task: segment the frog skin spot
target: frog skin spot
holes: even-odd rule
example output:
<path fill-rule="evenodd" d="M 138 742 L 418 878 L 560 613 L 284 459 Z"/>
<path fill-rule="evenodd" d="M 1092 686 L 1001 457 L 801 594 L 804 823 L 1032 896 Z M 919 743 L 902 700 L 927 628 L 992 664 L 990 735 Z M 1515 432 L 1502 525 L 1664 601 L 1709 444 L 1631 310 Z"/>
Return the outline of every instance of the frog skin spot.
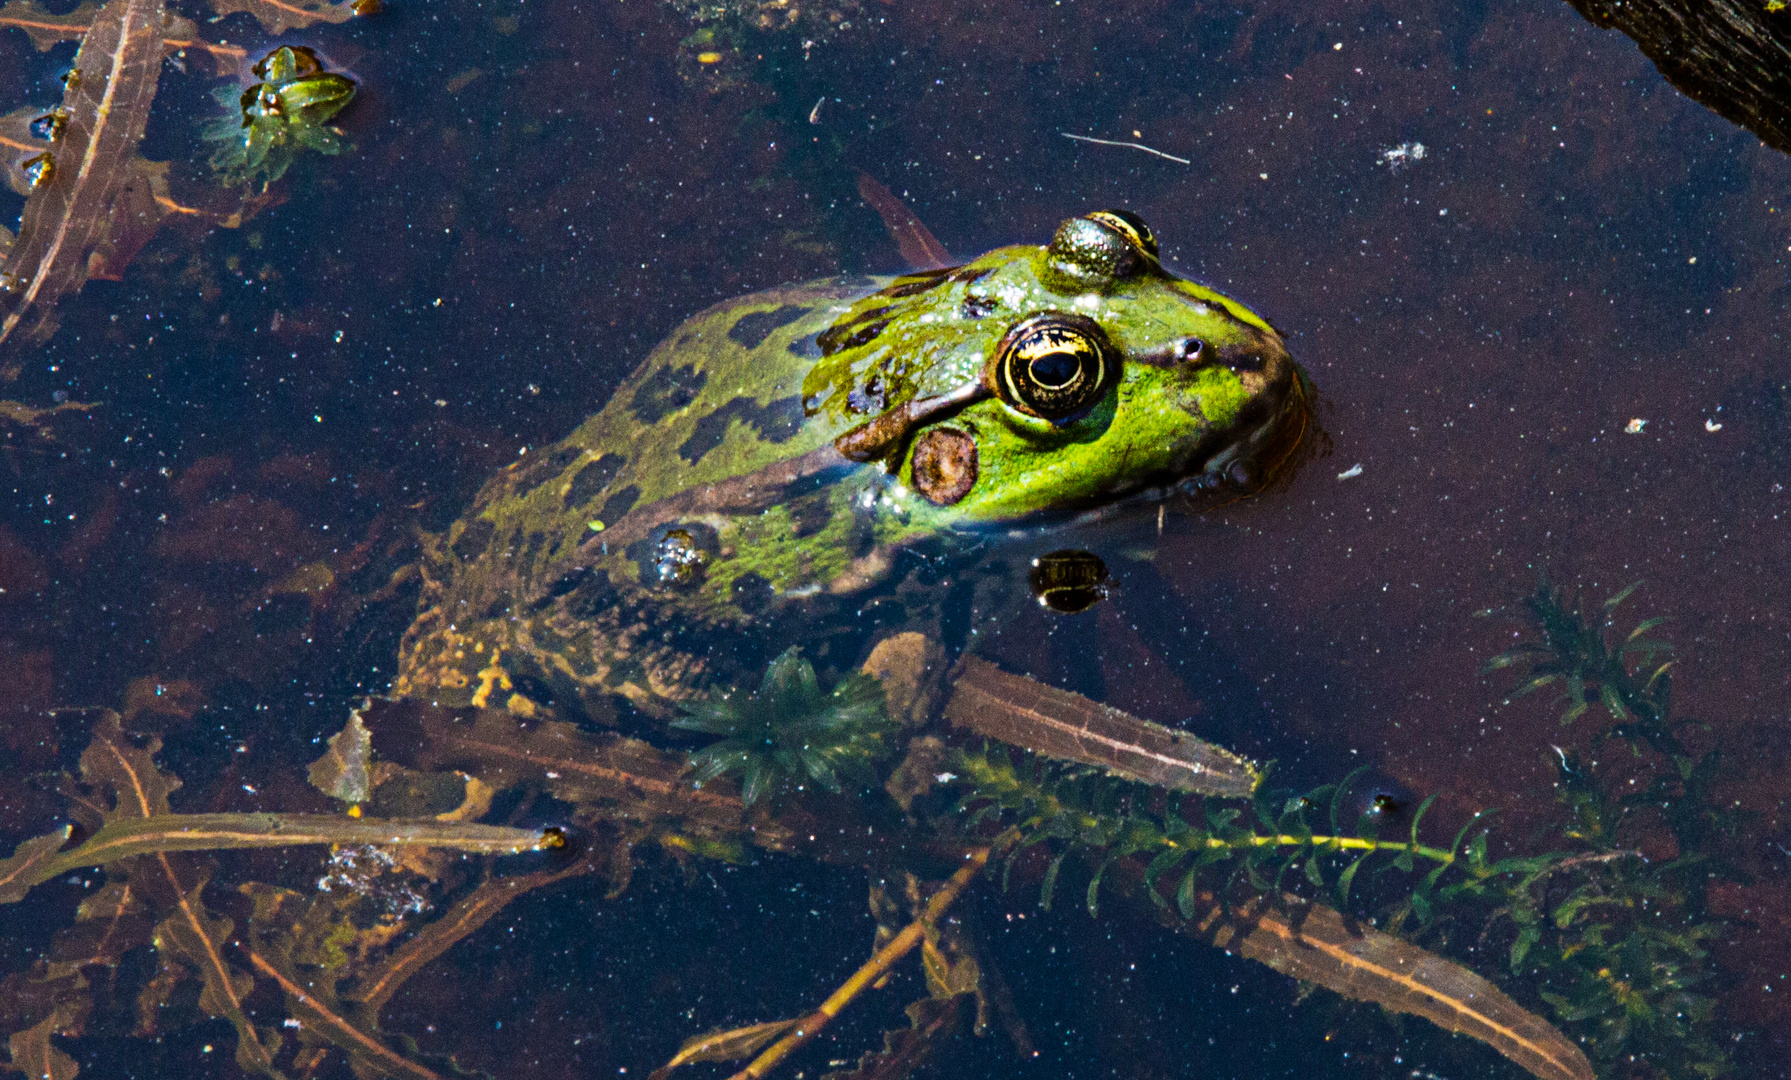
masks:
<path fill-rule="evenodd" d="M 819 359 L 823 354 L 817 342 L 818 332 L 802 336 L 792 341 L 787 345 L 786 350 L 790 355 L 809 360 Z"/>
<path fill-rule="evenodd" d="M 842 351 L 859 347 L 872 341 L 893 321 L 896 305 L 880 305 L 838 322 L 817 337 L 817 342 L 824 356 L 831 356 Z"/>
<path fill-rule="evenodd" d="M 539 611 L 555 601 L 578 588 L 592 574 L 592 567 L 580 565 L 569 570 L 546 589 L 530 606 L 531 611 Z"/>
<path fill-rule="evenodd" d="M 724 441 L 730 420 L 736 418 L 754 429 L 764 441 L 775 444 L 785 443 L 799 433 L 804 417 L 801 398 L 793 396 L 776 400 L 762 406 L 748 398 L 736 398 L 699 420 L 692 434 L 678 449 L 679 457 L 694 464 Z"/>
<path fill-rule="evenodd" d="M 695 400 L 707 381 L 708 375 L 691 365 L 675 369 L 662 368 L 654 372 L 635 392 L 632 402 L 632 413 L 641 423 L 654 424 L 668 415 L 690 405 Z"/>
<path fill-rule="evenodd" d="M 920 294 L 946 283 L 955 267 L 946 267 L 898 277 L 887 287 L 879 291 L 877 295 L 892 298 L 901 298 Z"/>
<path fill-rule="evenodd" d="M 748 313 L 737 320 L 727 332 L 729 339 L 748 349 L 756 348 L 776 330 L 803 317 L 812 309 L 795 305 L 785 304 L 774 310 Z"/>
<path fill-rule="evenodd" d="M 1000 301 L 994 297 L 982 295 L 967 295 L 961 304 L 960 311 L 961 317 L 969 319 L 982 319 L 1000 307 Z"/>
<path fill-rule="evenodd" d="M 612 494 L 598 511 L 597 519 L 607 525 L 621 519 L 636 503 L 640 494 L 640 488 L 635 485 L 629 485 Z"/>
<path fill-rule="evenodd" d="M 731 594 L 734 604 L 742 611 L 749 615 L 756 614 L 770 605 L 775 599 L 775 591 L 769 580 L 755 572 L 749 571 L 736 577 L 731 586 Z"/>
<path fill-rule="evenodd" d="M 529 578 L 534 575 L 534 568 L 541 552 L 549 540 L 549 535 L 543 531 L 534 531 L 529 534 L 522 554 L 520 572 Z"/>
<path fill-rule="evenodd" d="M 542 484 L 555 478 L 584 454 L 582 448 L 563 446 L 532 459 L 524 458 L 519 460 L 511 483 L 514 491 L 520 494 L 526 494 Z"/>
<path fill-rule="evenodd" d="M 469 523 L 463 533 L 449 546 L 453 553 L 463 561 L 470 562 L 477 559 L 484 553 L 497 527 L 490 520 L 477 519 Z"/>
<path fill-rule="evenodd" d="M 619 592 L 611 581 L 607 570 L 600 569 L 582 576 L 566 600 L 566 612 L 576 619 L 590 619 L 599 612 L 616 606 Z"/>
<path fill-rule="evenodd" d="M 582 505 L 594 498 L 606 488 L 627 462 L 626 456 L 615 453 L 606 453 L 580 468 L 569 483 L 563 495 L 562 506 L 567 509 Z"/>

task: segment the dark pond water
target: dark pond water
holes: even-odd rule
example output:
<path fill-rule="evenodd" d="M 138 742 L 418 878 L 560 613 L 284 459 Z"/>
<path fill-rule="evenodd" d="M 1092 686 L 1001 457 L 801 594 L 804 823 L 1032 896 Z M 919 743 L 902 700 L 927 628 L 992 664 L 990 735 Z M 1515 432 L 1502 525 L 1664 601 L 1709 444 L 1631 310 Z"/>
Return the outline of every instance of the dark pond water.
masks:
<path fill-rule="evenodd" d="M 359 81 L 340 158 L 301 158 L 266 208 L 236 229 L 164 226 L 122 275 L 62 300 L 57 334 L 5 356 L 21 368 L 0 396 L 32 407 L 92 403 L 26 424 L 0 414 L 0 849 L 68 820 L 67 802 L 34 776 L 73 767 L 100 706 L 162 735 L 178 811 L 328 810 L 302 771 L 362 695 L 387 690 L 416 594 L 399 573 L 496 470 L 570 432 L 682 318 L 718 300 L 793 280 L 905 268 L 894 242 L 856 192 L 860 172 L 882 181 L 958 256 L 1047 238 L 1065 216 L 1104 206 L 1130 208 L 1154 227 L 1167 265 L 1239 298 L 1276 323 L 1320 390 L 1329 447 L 1283 490 L 1205 514 L 1139 515 L 1018 543 L 1012 563 L 1060 546 L 1100 552 L 1114 576 L 1112 597 L 1073 618 L 1017 603 L 984 633 L 984 656 L 1277 764 L 1277 781 L 1309 787 L 1368 764 L 1402 790 L 1437 793 L 1439 821 L 1497 809 L 1496 849 L 1543 851 L 1560 832 L 1555 746 L 1645 774 L 1589 720 L 1563 728 L 1551 690 L 1507 703 L 1513 673 L 1479 674 L 1523 624 L 1473 613 L 1518 604 L 1543 576 L 1596 602 L 1639 580 L 1618 622 L 1664 613 L 1677 654 L 1673 715 L 1699 721 L 1687 744 L 1724 754 L 1710 800 L 1741 813 L 1722 851 L 1744 880 L 1710 885 L 1713 1021 L 1739 1076 L 1785 1076 L 1791 901 L 1783 811 L 1791 673 L 1791 162 L 1669 88 L 1627 39 L 1589 27 L 1565 5 L 1107 2 L 842 3 L 766 32 L 651 0 L 557 3 L 391 0 L 383 14 L 271 35 L 249 16 L 176 6 L 251 55 L 302 42 Z M 644 853 L 625 892 L 574 879 L 521 898 L 405 986 L 380 1017 L 426 1060 L 507 1077 L 630 1076 L 661 1065 L 688 1035 L 807 1011 L 863 962 L 873 931 L 863 870 L 768 854 L 742 866 Z M 1020 1057 L 999 1029 L 941 1050 L 934 1076 L 1503 1078 L 1525 1074 L 1477 1044 L 1356 1006 L 1132 917 L 1033 906 L 1036 879 L 1007 893 L 986 888 L 965 909 L 1030 1030 L 1037 1056 Z M 90 1077 L 235 1075 L 235 1035 L 144 947 L 103 973 L 84 1037 L 57 1041 Z M 104 876 L 92 871 L 48 883 L 0 916 L 0 966 L 12 1021 L 29 1012 L 32 967 Z M 815 1076 L 877 1047 L 923 988 L 914 960 L 780 1071 Z M 164 69 L 142 153 L 196 172 L 216 81 L 197 62 Z M 0 30 L 4 107 L 53 104 L 75 44 L 38 52 L 20 29 Z M 302 887 L 325 857 L 223 856 L 213 895 L 257 879 Z M 264 980 L 248 999 L 258 1024 L 280 1027 L 280 995 Z M 342 1054 L 294 1064 L 287 1075 L 348 1076 Z M 1617 1062 L 1602 1076 L 1660 1076 L 1647 1063 Z M 1636 844 L 1665 861 L 1672 844 L 1644 828 Z M 1063 135 L 1140 143 L 1189 162 Z M 1541 1009 L 1520 971 L 1505 984 Z"/>

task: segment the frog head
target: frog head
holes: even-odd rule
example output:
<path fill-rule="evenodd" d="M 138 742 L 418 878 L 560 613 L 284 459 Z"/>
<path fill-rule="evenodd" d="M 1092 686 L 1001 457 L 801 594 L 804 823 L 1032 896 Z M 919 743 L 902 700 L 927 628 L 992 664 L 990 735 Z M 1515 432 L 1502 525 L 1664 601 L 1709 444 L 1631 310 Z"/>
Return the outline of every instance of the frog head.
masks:
<path fill-rule="evenodd" d="M 816 341 L 823 355 L 804 382 L 804 409 L 843 422 L 864 417 L 835 440 L 836 449 L 852 460 L 879 462 L 946 520 L 962 524 L 995 523 L 1101 505 L 1141 492 L 1182 492 L 1205 502 L 1255 493 L 1287 472 L 1313 435 L 1310 386 L 1272 325 L 1234 300 L 1163 269 L 1151 228 L 1130 212 L 1106 210 L 1064 221 L 1048 245 L 1001 248 L 963 266 L 908 275 L 858 302 Z"/>

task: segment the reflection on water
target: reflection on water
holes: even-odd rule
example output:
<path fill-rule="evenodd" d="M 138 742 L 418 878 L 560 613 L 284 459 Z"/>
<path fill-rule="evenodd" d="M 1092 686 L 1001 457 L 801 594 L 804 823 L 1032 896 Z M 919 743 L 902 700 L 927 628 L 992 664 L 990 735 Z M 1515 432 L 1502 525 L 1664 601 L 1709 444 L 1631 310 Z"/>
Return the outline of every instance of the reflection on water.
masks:
<path fill-rule="evenodd" d="M 1673 615 L 1672 716 L 1709 725 L 1685 735 L 1688 756 L 1723 750 L 1712 796 L 1748 814 L 1732 851 L 1754 880 L 1711 890 L 1712 914 L 1741 920 L 1708 944 L 1722 977 L 1709 985 L 1742 1075 L 1773 1075 L 1787 1029 L 1770 1004 L 1791 947 L 1776 795 L 1790 764 L 1770 733 L 1788 694 L 1786 298 L 1791 236 L 1781 205 L 1791 164 L 1668 88 L 1627 41 L 1550 8 L 1268 6 L 1206 11 L 1137 3 L 1038 5 L 993 0 L 974 6 L 815 5 L 786 33 L 649 3 L 391 5 L 380 15 L 270 35 L 247 13 L 196 25 L 242 52 L 164 65 L 141 153 L 199 194 L 218 82 L 278 44 L 303 44 L 356 82 L 338 156 L 302 155 L 238 229 L 163 225 L 120 273 L 60 301 L 55 336 L 9 353 L 0 451 L 11 479 L 0 525 L 0 649 L 8 679 L 0 848 L 68 821 L 69 803 L 27 776 L 75 767 L 93 718 L 53 708 L 111 706 L 136 730 L 160 732 L 180 812 L 336 810 L 301 774 L 361 695 L 388 687 L 418 592 L 419 539 L 461 517 L 485 478 L 571 432 L 681 319 L 715 302 L 783 282 L 904 268 L 895 243 L 857 193 L 860 171 L 888 186 L 955 253 L 1047 239 L 1064 217 L 1106 205 L 1134 210 L 1154 227 L 1166 265 L 1237 297 L 1278 326 L 1318 387 L 1332 449 L 1279 492 L 1198 515 L 1154 509 L 990 546 L 944 627 L 998 664 L 1269 761 L 1289 791 L 1372 767 L 1351 797 L 1435 792 L 1442 831 L 1492 807 L 1514 851 L 1559 817 L 1559 764 L 1627 770 L 1584 721 L 1562 728 L 1553 688 L 1505 703 L 1510 680 L 1475 675 L 1521 628 L 1472 613 L 1517 604 L 1543 574 L 1596 602 L 1644 579 L 1632 606 Z M 696 1032 L 803 1014 L 858 967 L 876 931 L 860 869 L 765 853 L 740 863 L 659 844 L 616 896 L 582 878 L 538 885 L 403 986 L 379 1018 L 432 1053 L 503 1076 L 651 1069 Z M 1478 1044 L 1394 1027 L 1322 994 L 1298 1006 L 1285 979 L 1135 919 L 1035 908 L 1027 889 L 983 892 L 961 910 L 1001 968 L 1040 1058 L 1026 1067 L 1000 1032 L 954 1045 L 946 1072 L 1080 1075 L 1518 1075 Z M 230 1024 L 200 1021 L 196 982 L 158 974 L 146 946 L 101 973 L 85 1038 L 59 1044 L 91 1075 L 234 1072 Z M 0 928 L 10 1000 L 30 1004 L 17 979 L 106 879 L 92 870 L 41 885 Z M 923 986 L 905 969 L 895 988 L 843 1015 L 789 1075 L 876 1048 Z M 325 858 L 311 851 L 221 855 L 208 902 L 246 927 L 256 900 L 229 892 L 236 882 L 315 883 Z M 1070 618 L 1038 605 L 1026 583 L 1032 559 L 1084 550 L 1105 563 L 1107 599 Z M 28 122 L 61 97 L 73 40 L 40 53 L 20 29 L 3 31 L 0 62 Z M 266 980 L 246 1006 L 257 1024 L 278 1025 L 281 999 Z"/>

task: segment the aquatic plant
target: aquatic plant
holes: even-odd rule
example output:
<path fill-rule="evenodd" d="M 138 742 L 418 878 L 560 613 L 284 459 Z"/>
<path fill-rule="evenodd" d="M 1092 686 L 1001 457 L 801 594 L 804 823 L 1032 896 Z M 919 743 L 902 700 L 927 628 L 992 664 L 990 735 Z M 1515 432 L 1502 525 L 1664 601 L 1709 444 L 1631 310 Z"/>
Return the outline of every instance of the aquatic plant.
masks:
<path fill-rule="evenodd" d="M 1559 686 L 1564 726 L 1602 712 L 1609 723 L 1594 734 L 1594 744 L 1618 743 L 1635 774 L 1612 780 L 1577 755 L 1557 749 L 1558 797 L 1568 815 L 1562 833 L 1581 850 L 1562 862 L 1570 877 L 1512 895 L 1501 913 L 1516 927 L 1511 949 L 1511 972 L 1541 977 L 1542 993 L 1561 1020 L 1575 1024 L 1600 1062 L 1646 1061 L 1662 1076 L 1726 1076 L 1733 1033 L 1723 1032 L 1711 993 L 1717 980 L 1706 946 L 1726 925 L 1709 907 L 1710 887 L 1744 878 L 1730 857 L 1741 816 L 1711 792 L 1721 770 L 1720 750 L 1694 754 L 1683 738 L 1696 724 L 1671 714 L 1672 645 L 1651 635 L 1667 619 L 1646 617 L 1624 633 L 1617 624 L 1617 610 L 1639 587 L 1633 584 L 1593 607 L 1544 580 L 1523 604 L 1527 622 L 1540 633 L 1487 663 L 1486 672 L 1511 668 L 1526 677 L 1507 700 Z M 1672 855 L 1657 862 L 1630 856 L 1633 847 L 1670 838 Z"/>
<path fill-rule="evenodd" d="M 1247 808 L 1209 797 L 1189 809 L 1156 788 L 1089 768 L 1015 753 L 999 744 L 953 754 L 949 764 L 962 794 L 957 807 L 972 834 L 992 823 L 1017 829 L 1018 840 L 1002 854 L 1007 871 L 1035 846 L 1050 850 L 1040 900 L 1048 908 L 1067 859 L 1080 855 L 1095 867 L 1085 889 L 1089 913 L 1098 915 L 1101 886 L 1112 868 L 1134 858 L 1146 861 L 1142 890 L 1163 913 L 1189 923 L 1208 918 L 1213 902 L 1240 907 L 1298 901 L 1284 890 L 1303 889 L 1350 911 L 1356 882 L 1372 879 L 1383 900 L 1362 910 L 1381 928 L 1446 952 L 1476 951 L 1490 941 L 1504 944 L 1511 989 L 1539 997 L 1607 1072 L 1644 1063 L 1660 1076 L 1720 1077 L 1729 1073 L 1729 1054 L 1709 991 L 1715 975 L 1705 946 L 1724 926 L 1708 909 L 1708 885 L 1734 875 L 1721 853 L 1737 822 L 1711 795 L 1718 755 L 1691 756 L 1669 709 L 1671 646 L 1649 635 L 1665 620 L 1652 617 L 1619 634 L 1613 615 L 1633 585 L 1592 613 L 1545 584 L 1524 603 L 1527 622 L 1541 634 L 1489 662 L 1487 671 L 1515 668 L 1527 677 L 1512 698 L 1555 684 L 1564 689 L 1563 723 L 1573 723 L 1600 708 L 1612 721 L 1597 737 L 1626 744 L 1653 772 L 1648 783 L 1609 782 L 1566 750 L 1554 757 L 1564 818 L 1547 852 L 1493 859 L 1484 815 L 1475 815 L 1446 847 L 1422 842 L 1419 829 L 1435 797 L 1419 806 L 1396 837 L 1381 837 L 1382 815 L 1343 820 L 1351 779 L 1300 794 L 1260 787 Z M 1670 833 L 1676 854 L 1658 863 L 1643 857 L 1640 844 L 1661 829 Z M 1486 1041 L 1517 1059 L 1496 1035 Z"/>
<path fill-rule="evenodd" d="M 684 705 L 685 715 L 670 722 L 676 728 L 721 736 L 722 740 L 690 755 L 698 785 L 720 776 L 736 777 L 742 785 L 742 802 L 750 807 L 764 797 L 802 788 L 808 781 L 836 794 L 849 785 L 860 791 L 875 784 L 874 763 L 889 752 L 891 739 L 899 727 L 889 716 L 881 683 L 860 671 L 846 677 L 827 694 L 820 689 L 813 667 L 794 646 L 771 662 L 759 691 L 748 695 L 721 693 Z"/>
<path fill-rule="evenodd" d="M 356 82 L 338 73 L 327 72 L 313 50 L 303 46 L 281 46 L 257 62 L 251 70 L 261 81 L 240 92 L 233 86 L 221 87 L 215 95 L 228 112 L 205 131 L 204 138 L 221 144 L 210 160 L 226 185 L 251 183 L 259 176 L 263 187 L 281 178 L 302 150 L 307 148 L 326 155 L 338 155 L 343 147 L 338 133 L 327 124 L 354 99 Z"/>

